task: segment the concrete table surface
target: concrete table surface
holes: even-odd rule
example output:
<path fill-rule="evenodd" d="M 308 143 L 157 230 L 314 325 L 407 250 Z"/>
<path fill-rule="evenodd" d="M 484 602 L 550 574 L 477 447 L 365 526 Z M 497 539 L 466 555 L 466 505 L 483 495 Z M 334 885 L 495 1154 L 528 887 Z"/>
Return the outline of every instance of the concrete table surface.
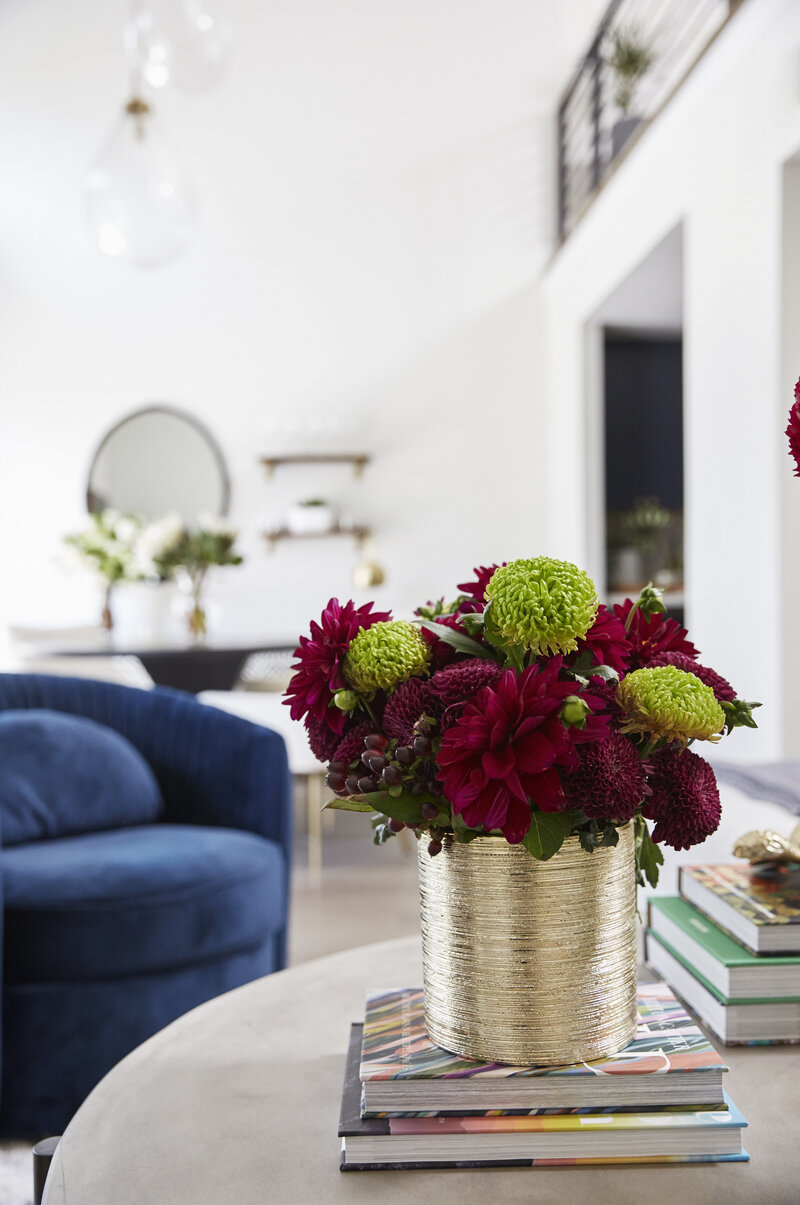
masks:
<path fill-rule="evenodd" d="M 744 1142 L 752 1157 L 751 1163 L 340 1173 L 337 1119 L 350 1021 L 361 1019 L 366 989 L 416 985 L 422 982 L 419 940 L 402 939 L 329 956 L 262 979 L 201 1006 L 166 1028 L 127 1057 L 99 1084 L 70 1123 L 56 1152 L 47 1183 L 45 1205 L 305 1205 L 311 1203 L 402 1203 L 435 1200 L 437 1205 L 530 1202 L 545 1205 L 590 1201 L 595 1205 L 679 1201 L 687 1205 L 796 1205 L 800 1200 L 800 1047 L 727 1048 L 729 1092 L 750 1123 Z"/>

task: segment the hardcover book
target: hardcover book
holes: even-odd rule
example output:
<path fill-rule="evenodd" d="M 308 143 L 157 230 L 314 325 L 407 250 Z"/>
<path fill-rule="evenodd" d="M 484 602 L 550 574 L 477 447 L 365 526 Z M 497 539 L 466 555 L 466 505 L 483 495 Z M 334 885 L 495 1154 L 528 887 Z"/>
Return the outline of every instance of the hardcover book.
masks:
<path fill-rule="evenodd" d="M 427 1113 L 600 1108 L 690 1106 L 718 1107 L 723 1104 L 722 1078 L 728 1067 L 664 983 L 639 985 L 639 1024 L 634 1042 L 614 1056 L 594 1062 L 554 1067 L 520 1067 L 469 1060 L 441 1049 L 428 1038 L 425 1027 L 422 989 L 397 989 L 368 996 L 360 1066 L 365 1115 L 417 1112 Z"/>
<path fill-rule="evenodd" d="M 708 980 L 679 953 L 651 930 L 646 937 L 646 959 L 651 968 L 666 979 L 688 1006 L 726 1045 L 749 1044 L 791 1043 L 800 1041 L 800 1000 L 788 1001 L 730 1001 L 721 996 Z"/>
<path fill-rule="evenodd" d="M 747 1159 L 742 1147 L 743 1118 L 729 1100 L 714 1110 L 673 1109 L 644 1112 L 596 1112 L 534 1115 L 497 1115 L 414 1117 L 375 1119 L 361 1118 L 359 1065 L 363 1027 L 353 1024 L 346 1070 L 339 1129 L 342 1140 L 341 1170 L 507 1166 L 570 1165 L 589 1163 L 710 1161 Z"/>
<path fill-rule="evenodd" d="M 686 900 L 676 897 L 656 897 L 650 900 L 648 917 L 650 930 L 664 941 L 697 974 L 703 977 L 726 1002 L 800 1000 L 800 956 L 756 956 L 730 937 Z"/>
<path fill-rule="evenodd" d="M 758 874 L 746 864 L 728 865 L 702 865 L 680 867 L 679 893 L 755 954 L 800 954 L 800 868 L 788 866 L 778 867 L 774 872 Z"/>

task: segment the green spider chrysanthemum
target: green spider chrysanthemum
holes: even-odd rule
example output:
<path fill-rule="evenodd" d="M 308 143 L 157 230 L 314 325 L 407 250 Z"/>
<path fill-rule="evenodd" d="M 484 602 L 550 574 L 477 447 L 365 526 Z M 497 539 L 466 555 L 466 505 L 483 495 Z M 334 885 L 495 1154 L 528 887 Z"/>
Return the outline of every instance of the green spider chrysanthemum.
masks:
<path fill-rule="evenodd" d="M 656 739 L 676 740 L 686 745 L 690 739 L 719 740 L 725 721 L 725 715 L 712 690 L 695 675 L 671 666 L 637 669 L 621 680 L 616 695 L 617 701 L 627 715 L 627 720 L 620 731 L 645 733 Z"/>
<path fill-rule="evenodd" d="M 410 622 L 399 620 L 374 623 L 370 628 L 362 629 L 351 642 L 343 663 L 343 671 L 346 681 L 357 691 L 368 695 L 378 689 L 390 690 L 413 676 L 426 674 L 431 658 L 430 648 L 418 628 Z"/>
<path fill-rule="evenodd" d="M 542 557 L 516 560 L 495 570 L 486 588 L 486 597 L 489 602 L 487 620 L 505 643 L 527 647 L 537 654 L 567 653 L 576 649 L 578 639 L 584 637 L 594 621 L 598 606 L 598 596 L 592 579 L 573 563 Z"/>

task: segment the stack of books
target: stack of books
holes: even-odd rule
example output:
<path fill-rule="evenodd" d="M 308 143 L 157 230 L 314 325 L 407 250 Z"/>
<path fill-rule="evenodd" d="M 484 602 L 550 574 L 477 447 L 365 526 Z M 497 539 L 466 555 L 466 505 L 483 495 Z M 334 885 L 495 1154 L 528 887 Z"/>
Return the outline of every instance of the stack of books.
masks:
<path fill-rule="evenodd" d="M 364 1023 L 352 1025 L 339 1124 L 342 1170 L 409 1169 L 747 1160 L 741 1139 L 746 1122 L 723 1090 L 727 1066 L 665 984 L 640 985 L 638 1030 L 634 1042 L 617 1055 L 597 1062 L 557 1067 L 518 1067 L 472 1061 L 440 1049 L 426 1036 L 422 989 L 403 989 L 372 994 L 368 997 Z"/>
<path fill-rule="evenodd" d="M 680 869 L 679 897 L 654 897 L 649 904 L 646 960 L 654 971 L 664 978 L 692 1011 L 727 1045 L 800 1042 L 800 871 L 780 870 L 771 876 L 759 876 L 746 865 L 691 865 Z"/>

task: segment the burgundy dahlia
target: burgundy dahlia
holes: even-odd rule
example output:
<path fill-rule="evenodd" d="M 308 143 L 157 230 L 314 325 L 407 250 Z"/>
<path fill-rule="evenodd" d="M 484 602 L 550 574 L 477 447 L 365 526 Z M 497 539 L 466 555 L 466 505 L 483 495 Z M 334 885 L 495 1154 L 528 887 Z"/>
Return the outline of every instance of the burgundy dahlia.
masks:
<path fill-rule="evenodd" d="M 370 719 L 357 724 L 347 732 L 343 739 L 334 738 L 337 742 L 328 760 L 343 761 L 348 767 L 354 762 L 360 760 L 361 755 L 364 751 L 364 738 L 372 734 L 375 730 L 375 726 Z"/>
<path fill-rule="evenodd" d="M 565 726 L 558 716 L 567 698 L 575 693 L 575 682 L 557 680 L 563 659 L 556 656 L 543 666 L 533 665 L 518 674 L 511 670 L 505 671 L 493 687 L 486 687 L 465 706 L 457 722 L 444 733 L 437 759 L 437 775 L 452 806 L 470 828 L 500 829 L 511 844 L 521 842 L 530 826 L 531 805 L 546 811 L 559 811 L 567 807 L 558 768 L 574 769 L 577 764 L 576 741 L 595 738 L 597 728 L 588 723 L 586 730 Z M 595 722 L 603 729 L 603 720 Z"/>
<path fill-rule="evenodd" d="M 665 652 L 659 654 L 648 663 L 648 667 L 655 667 L 667 665 L 673 665 L 680 669 L 693 674 L 713 690 L 718 701 L 733 701 L 736 697 L 736 692 L 728 681 L 711 668 L 701 665 L 685 654 L 678 652 Z"/>
<path fill-rule="evenodd" d="M 788 438 L 790 451 L 795 463 L 794 475 L 800 477 L 800 378 L 795 386 L 794 393 L 795 400 L 790 410 L 786 434 Z"/>
<path fill-rule="evenodd" d="M 495 564 L 489 566 L 478 566 L 473 569 L 476 580 L 458 584 L 457 588 L 474 602 L 478 604 L 481 611 L 485 605 L 485 591 L 489 581 L 497 568 L 502 566 Z"/>
<path fill-rule="evenodd" d="M 383 715 L 383 731 L 388 737 L 397 739 L 402 744 L 410 744 L 414 734 L 414 725 L 425 714 L 438 716 L 440 708 L 431 695 L 428 682 L 415 678 L 409 678 L 396 689 L 387 699 Z"/>
<path fill-rule="evenodd" d="M 631 647 L 623 622 L 602 604 L 598 608 L 594 622 L 584 638 L 578 640 L 578 651 L 576 659 L 585 651 L 589 651 L 592 655 L 595 664 L 607 665 L 621 676 L 628 671 Z"/>
<path fill-rule="evenodd" d="M 677 850 L 687 849 L 705 840 L 719 825 L 721 806 L 715 775 L 709 763 L 687 748 L 679 753 L 665 753 L 652 758 L 648 781 L 652 792 L 647 798 L 643 807 L 643 814 L 656 823 L 652 834 L 654 841 L 664 843 Z"/>
<path fill-rule="evenodd" d="M 331 599 L 323 612 L 319 625 L 312 620 L 310 637 L 301 636 L 299 645 L 294 654 L 297 659 L 284 702 L 290 706 L 292 719 L 298 720 L 308 713 L 339 735 L 344 731 L 347 715 L 332 704 L 334 693 L 346 686 L 341 667 L 351 641 L 361 629 L 370 627 L 376 622 L 391 619 L 391 612 L 372 612 L 370 602 L 357 608 L 351 600 L 343 606 L 335 599 Z"/>
<path fill-rule="evenodd" d="M 654 657 L 668 651 L 680 652 L 693 659 L 700 655 L 698 650 L 687 638 L 687 631 L 676 621 L 659 612 L 646 617 L 641 609 L 637 608 L 626 631 L 631 648 L 630 669 L 642 668 L 651 665 Z M 635 604 L 630 598 L 623 603 L 614 606 L 614 613 L 624 626 Z"/>
<path fill-rule="evenodd" d="M 476 657 L 471 657 L 442 669 L 433 674 L 428 683 L 429 690 L 439 701 L 443 710 L 465 702 L 478 693 L 483 687 L 495 684 L 504 670 L 495 661 Z"/>
<path fill-rule="evenodd" d="M 576 770 L 563 778 L 563 788 L 570 808 L 580 808 L 588 818 L 626 822 L 632 818 L 647 791 L 646 774 L 637 752 L 631 741 L 615 731 L 611 731 L 605 739 L 585 745 L 579 751 L 579 764 Z"/>
<path fill-rule="evenodd" d="M 325 721 L 318 720 L 313 714 L 309 713 L 304 720 L 310 749 L 314 756 L 321 762 L 329 762 L 333 757 L 335 751 L 341 740 L 340 736 L 329 727 Z"/>

